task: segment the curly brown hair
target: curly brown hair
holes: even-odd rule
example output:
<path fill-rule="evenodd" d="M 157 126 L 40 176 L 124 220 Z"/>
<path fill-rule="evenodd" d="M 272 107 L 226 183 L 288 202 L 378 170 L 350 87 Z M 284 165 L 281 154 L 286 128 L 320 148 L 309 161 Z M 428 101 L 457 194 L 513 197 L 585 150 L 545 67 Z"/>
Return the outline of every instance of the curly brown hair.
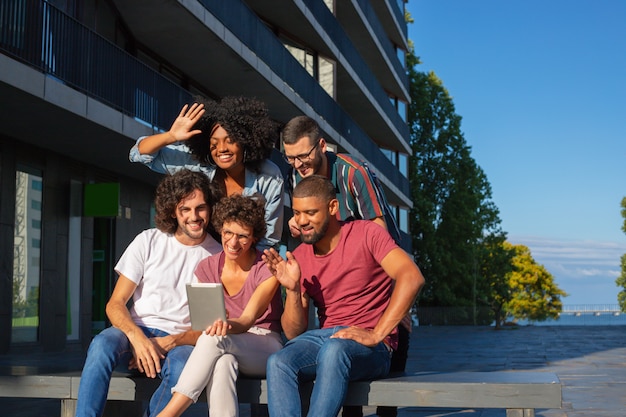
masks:
<path fill-rule="evenodd" d="M 269 116 L 269 112 L 265 104 L 257 99 L 240 96 L 227 96 L 218 101 L 199 97 L 195 98 L 197 102 L 204 105 L 205 112 L 201 119 L 197 122 L 194 128 L 199 129 L 203 132 L 191 138 L 186 142 L 193 156 L 201 163 L 214 164 L 210 153 L 210 138 L 212 133 L 218 125 L 227 131 L 231 140 L 237 143 L 243 149 L 245 166 L 251 166 L 269 157 L 279 138 L 279 124 L 273 121 Z"/>
<path fill-rule="evenodd" d="M 254 241 L 255 243 L 265 236 L 266 230 L 264 203 L 252 197 L 245 197 L 238 194 L 235 194 L 228 197 L 223 198 L 217 202 L 213 210 L 212 223 L 216 232 L 221 234 L 224 223 L 229 222 L 235 222 L 242 226 L 248 227 L 252 228 Z"/>
<path fill-rule="evenodd" d="M 200 190 L 203 194 L 206 202 L 210 208 L 213 204 L 213 198 L 211 185 L 210 181 L 206 175 L 202 173 L 183 169 L 170 175 L 166 175 L 157 186 L 155 198 L 155 219 L 156 227 L 163 232 L 172 234 L 177 230 L 178 224 L 175 214 L 177 205 L 186 197 L 196 190 Z"/>

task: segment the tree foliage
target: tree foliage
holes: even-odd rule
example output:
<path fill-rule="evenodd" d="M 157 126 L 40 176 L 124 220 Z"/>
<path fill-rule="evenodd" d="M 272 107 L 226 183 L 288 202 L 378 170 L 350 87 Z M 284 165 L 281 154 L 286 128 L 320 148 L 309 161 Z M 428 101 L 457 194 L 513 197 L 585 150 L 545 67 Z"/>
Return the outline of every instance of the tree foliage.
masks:
<path fill-rule="evenodd" d="M 410 159 L 410 172 L 411 194 L 414 206 L 411 212 L 411 230 L 415 258 L 427 280 L 419 305 L 444 306 L 475 306 L 478 302 L 489 305 L 495 301 L 492 292 L 495 288 L 499 293 L 506 293 L 501 289 L 503 278 L 510 269 L 506 261 L 506 253 L 500 248 L 506 237 L 500 226 L 499 212 L 492 200 L 491 187 L 484 172 L 476 163 L 461 131 L 461 117 L 456 114 L 452 99 L 440 80 L 433 72 L 425 73 L 416 70 L 419 61 L 412 49 L 407 58 L 412 101 L 409 108 L 409 122 L 413 155 Z"/>
<path fill-rule="evenodd" d="M 621 258 L 621 273 L 616 280 L 616 285 L 622 288 L 617 297 L 620 308 L 622 312 L 626 312 L 626 253 Z M 626 234 L 626 197 L 624 197 L 621 202 L 621 214 L 624 220 L 621 230 Z"/>
<path fill-rule="evenodd" d="M 484 297 L 480 300 L 482 305 L 488 305 L 493 315 L 493 319 L 497 329 L 503 324 L 507 316 L 506 307 L 513 295 L 509 282 L 509 274 L 514 271 L 513 259 L 515 255 L 515 250 L 506 243 L 502 235 L 490 235 L 485 238 L 482 249 L 480 259 L 480 276 L 484 278 L 479 282 L 483 287 L 477 292 Z"/>
<path fill-rule="evenodd" d="M 568 295 L 557 286 L 552 275 L 543 266 L 535 262 L 528 247 L 521 245 L 515 245 L 505 242 L 505 248 L 512 248 L 515 253 L 513 260 L 514 270 L 508 274 L 508 280 L 511 291 L 511 297 L 505 307 L 507 313 L 517 319 L 526 319 L 530 321 L 543 321 L 557 318 L 562 309 L 561 297 Z"/>

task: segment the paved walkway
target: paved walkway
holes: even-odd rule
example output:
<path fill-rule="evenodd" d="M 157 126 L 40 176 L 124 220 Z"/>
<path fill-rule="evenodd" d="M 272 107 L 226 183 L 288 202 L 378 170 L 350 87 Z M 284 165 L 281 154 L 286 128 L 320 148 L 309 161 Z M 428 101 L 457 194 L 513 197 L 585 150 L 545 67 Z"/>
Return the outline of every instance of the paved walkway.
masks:
<path fill-rule="evenodd" d="M 555 372 L 563 383 L 563 408 L 559 410 L 537 410 L 537 417 L 626 417 L 626 325 L 612 326 L 528 326 L 498 330 L 488 327 L 455 326 L 417 327 L 412 334 L 407 371 L 425 371 L 444 372 L 467 371 L 525 370 Z M 49 370 L 80 367 L 82 356 L 75 354 L 49 354 L 44 356 L 20 355 L 0 355 L 0 368 L 12 365 L 34 366 Z M 26 400 L 0 399 L 0 415 L 8 417 L 59 417 L 58 400 Z M 505 417 L 505 410 L 456 410 L 400 408 L 399 417 Z M 184 416 L 191 417 L 206 417 L 201 404 Z M 367 407 L 364 414 L 374 416 L 375 408 Z M 242 407 L 242 417 L 248 415 L 246 407 Z"/>

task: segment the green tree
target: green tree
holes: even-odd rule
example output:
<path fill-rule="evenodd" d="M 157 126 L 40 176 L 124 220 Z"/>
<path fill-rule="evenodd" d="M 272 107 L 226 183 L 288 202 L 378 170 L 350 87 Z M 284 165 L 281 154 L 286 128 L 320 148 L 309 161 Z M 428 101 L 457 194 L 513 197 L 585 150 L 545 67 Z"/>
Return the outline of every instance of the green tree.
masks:
<path fill-rule="evenodd" d="M 626 253 L 621 258 L 621 272 L 620 276 L 616 280 L 616 286 L 623 288 L 618 294 L 617 298 L 622 312 L 626 312 Z M 624 220 L 621 230 L 626 234 L 626 197 L 624 197 L 621 202 L 621 214 Z"/>
<path fill-rule="evenodd" d="M 515 245 L 505 242 L 505 247 L 511 248 L 516 252 L 513 261 L 514 270 L 509 273 L 508 278 L 511 291 L 511 299 L 507 303 L 505 308 L 508 314 L 517 319 L 526 319 L 532 321 L 544 321 L 551 318 L 557 318 L 562 309 L 561 297 L 568 295 L 557 286 L 552 275 L 543 266 L 535 262 L 528 247 L 521 245 Z"/>
<path fill-rule="evenodd" d="M 502 235 L 486 236 L 481 253 L 480 276 L 484 278 L 478 283 L 484 286 L 478 293 L 484 294 L 484 298 L 480 299 L 480 304 L 488 306 L 492 314 L 492 320 L 495 324 L 496 328 L 500 328 L 505 321 L 507 316 L 506 307 L 512 297 L 513 293 L 509 284 L 509 274 L 514 270 L 513 259 L 515 255 L 515 250 L 506 243 Z"/>
<path fill-rule="evenodd" d="M 488 250 L 499 247 L 492 242 L 503 242 L 506 236 L 500 227 L 499 213 L 491 198 L 491 188 L 486 176 L 471 156 L 471 148 L 467 145 L 461 130 L 461 117 L 457 115 L 451 97 L 441 81 L 433 72 L 425 73 L 416 70 L 419 60 L 412 48 L 407 58 L 412 101 L 409 107 L 409 122 L 413 155 L 409 159 L 410 170 L 411 195 L 414 206 L 411 212 L 411 231 L 415 258 L 428 281 L 420 300 L 420 305 L 472 307 L 479 301 L 489 303 L 493 300 L 490 280 L 502 280 L 508 270 L 505 262 L 499 263 L 504 269 L 499 271 L 486 264 L 491 256 Z"/>

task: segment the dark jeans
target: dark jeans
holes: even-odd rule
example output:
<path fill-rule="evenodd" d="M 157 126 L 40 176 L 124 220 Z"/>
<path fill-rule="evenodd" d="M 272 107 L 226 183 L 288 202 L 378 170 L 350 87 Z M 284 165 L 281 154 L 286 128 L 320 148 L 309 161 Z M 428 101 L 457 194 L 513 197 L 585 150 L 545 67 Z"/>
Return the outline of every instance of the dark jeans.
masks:
<path fill-rule="evenodd" d="M 408 356 L 410 333 L 404 326 L 400 325 L 398 327 L 399 337 L 397 350 L 392 354 L 390 369 L 390 373 L 397 372 L 403 372 L 405 369 Z M 343 406 L 342 417 L 363 417 L 362 406 Z M 397 407 L 379 406 L 376 411 L 377 416 L 382 417 L 397 417 Z"/>

